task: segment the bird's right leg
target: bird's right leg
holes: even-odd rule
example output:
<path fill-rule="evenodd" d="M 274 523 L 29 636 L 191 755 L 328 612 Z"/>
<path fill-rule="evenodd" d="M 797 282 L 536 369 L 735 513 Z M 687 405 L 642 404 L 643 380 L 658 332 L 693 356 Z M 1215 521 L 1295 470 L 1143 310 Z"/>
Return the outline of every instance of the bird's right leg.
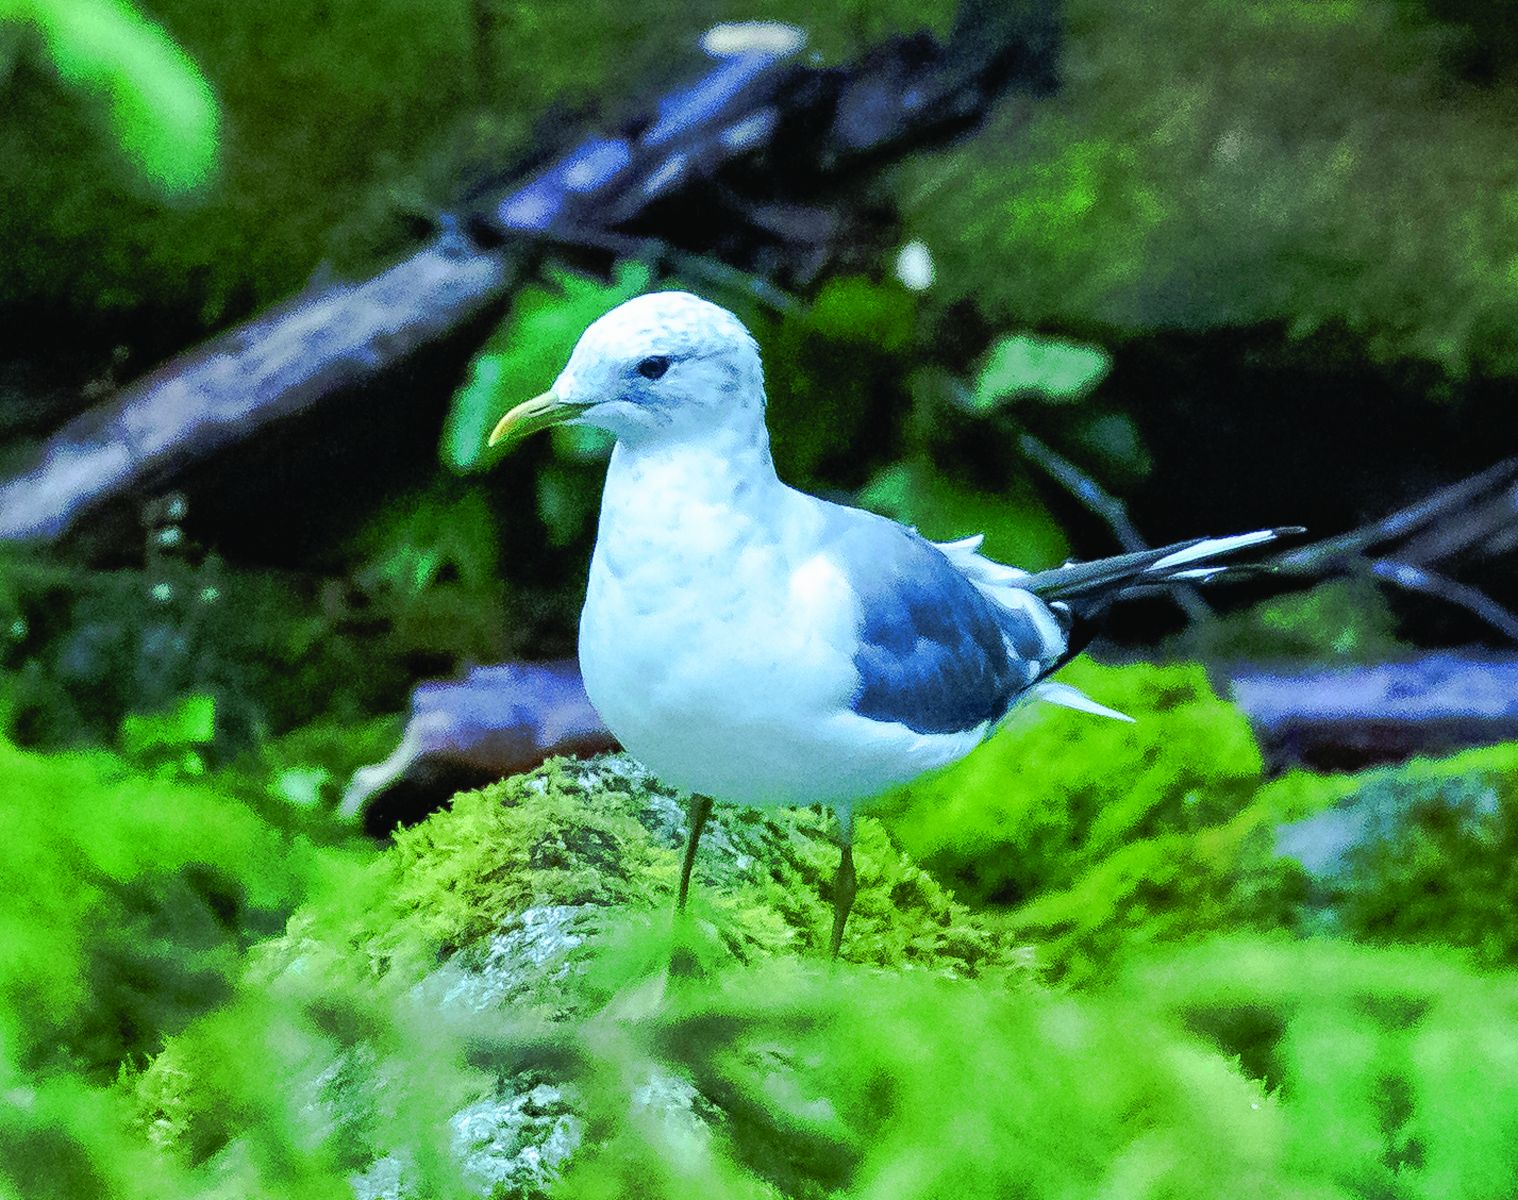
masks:
<path fill-rule="evenodd" d="M 834 886 L 834 918 L 830 943 L 830 958 L 836 962 L 839 955 L 844 929 L 856 895 L 857 884 L 852 851 L 853 826 L 852 811 L 839 809 L 841 856 Z"/>
<path fill-rule="evenodd" d="M 677 912 L 683 912 L 687 902 L 690 882 L 697 848 L 702 832 L 711 812 L 713 803 L 710 797 L 693 793 L 688 806 L 688 833 L 675 907 Z"/>

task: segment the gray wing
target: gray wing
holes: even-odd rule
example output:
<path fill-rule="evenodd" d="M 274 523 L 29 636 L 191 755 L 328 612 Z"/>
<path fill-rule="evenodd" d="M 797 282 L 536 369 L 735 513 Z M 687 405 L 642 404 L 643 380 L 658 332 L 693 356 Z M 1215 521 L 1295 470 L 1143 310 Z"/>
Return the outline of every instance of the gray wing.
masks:
<path fill-rule="evenodd" d="M 900 723 L 923 734 L 957 734 L 1000 719 L 1047 665 L 1036 658 L 1047 651 L 1043 635 L 1024 615 L 996 604 L 980 592 L 936 546 L 893 520 L 830 504 L 823 551 L 837 563 L 862 603 L 858 648 L 853 661 L 861 679 L 851 706 L 857 714 L 878 721 Z"/>

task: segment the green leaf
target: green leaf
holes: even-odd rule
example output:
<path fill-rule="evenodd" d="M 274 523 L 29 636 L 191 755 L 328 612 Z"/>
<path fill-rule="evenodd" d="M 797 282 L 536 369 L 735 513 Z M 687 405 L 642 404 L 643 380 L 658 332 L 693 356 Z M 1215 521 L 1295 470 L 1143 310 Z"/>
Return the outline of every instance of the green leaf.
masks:
<path fill-rule="evenodd" d="M 1061 529 L 1028 486 L 1017 480 L 998 493 L 979 491 L 941 474 L 925 461 L 896 462 L 875 476 L 859 493 L 859 503 L 918 529 L 926 537 L 942 541 L 984 533 L 983 552 L 993 559 L 1026 569 L 1040 569 L 1058 564 L 1068 555 L 1068 545 Z"/>
<path fill-rule="evenodd" d="M 652 275 L 643 262 L 621 262 L 610 285 L 562 270 L 551 273 L 551 287 L 530 285 L 517 292 L 511 312 L 471 363 L 466 383 L 455 392 L 440 444 L 442 463 L 459 474 L 486 471 L 505 457 L 508 447 L 488 448 L 485 440 L 501 416 L 514 405 L 546 390 L 560 371 L 578 339 L 588 325 L 611 308 L 649 289 Z M 555 448 L 566 457 L 583 458 L 601 455 L 609 443 L 592 435 L 568 434 L 555 438 Z"/>
<path fill-rule="evenodd" d="M 915 320 L 916 298 L 901 285 L 876 283 L 862 276 L 848 276 L 830 280 L 824 284 L 804 319 L 813 331 L 835 342 L 864 342 L 886 353 L 896 353 L 905 349 L 912 337 Z"/>
<path fill-rule="evenodd" d="M 187 696 L 167 712 L 148 714 L 128 714 L 121 723 L 120 741 L 123 752 L 130 757 L 139 757 L 167 750 L 178 750 L 210 744 L 215 738 L 216 701 L 213 695 L 198 693 Z"/>
<path fill-rule="evenodd" d="M 1109 372 L 1111 357 L 1103 348 L 1032 334 L 1019 333 L 1003 338 L 992 349 L 979 373 L 967 402 L 975 412 L 990 412 L 1008 402 L 1030 399 L 1053 403 L 1077 401 L 1088 395 Z"/>
<path fill-rule="evenodd" d="M 0 0 L 0 22 L 21 22 L 39 32 L 45 52 L 65 82 L 103 97 L 117 140 L 136 166 L 168 195 L 184 194 L 204 185 L 213 175 L 219 147 L 217 103 L 207 82 L 192 61 L 165 32 L 122 0 Z"/>

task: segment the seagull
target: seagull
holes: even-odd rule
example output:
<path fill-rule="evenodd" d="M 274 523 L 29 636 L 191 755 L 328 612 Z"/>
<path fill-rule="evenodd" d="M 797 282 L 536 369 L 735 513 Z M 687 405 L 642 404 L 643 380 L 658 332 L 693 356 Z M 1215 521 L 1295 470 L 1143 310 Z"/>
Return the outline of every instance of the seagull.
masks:
<path fill-rule="evenodd" d="M 830 950 L 836 959 L 856 889 L 851 839 L 855 811 L 892 788 L 965 757 L 1028 695 L 1106 717 L 1128 719 L 1048 676 L 1083 649 L 1108 605 L 1129 595 L 1209 579 L 1224 569 L 1220 560 L 1296 530 L 1269 530 L 1193 541 L 1029 574 L 979 554 L 980 536 L 937 544 L 887 517 L 818 498 L 788 486 L 777 477 L 765 420 L 765 390 L 758 345 L 733 313 L 687 292 L 642 294 L 609 311 L 586 329 L 550 390 L 506 412 L 489 436 L 491 446 L 561 423 L 595 426 L 614 435 L 579 631 L 578 653 L 586 691 L 609 730 L 655 777 L 691 794 L 687 838 L 675 909 L 684 910 L 698 843 L 714 801 L 760 807 L 825 804 L 836 812 L 842 837 Z"/>

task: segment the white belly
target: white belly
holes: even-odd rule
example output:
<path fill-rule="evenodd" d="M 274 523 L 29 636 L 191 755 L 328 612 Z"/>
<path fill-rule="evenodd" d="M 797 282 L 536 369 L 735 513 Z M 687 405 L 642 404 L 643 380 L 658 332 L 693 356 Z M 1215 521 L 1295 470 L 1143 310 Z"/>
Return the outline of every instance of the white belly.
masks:
<path fill-rule="evenodd" d="M 760 806 L 823 803 L 847 809 L 931 768 L 956 760 L 979 742 L 982 731 L 947 736 L 919 734 L 901 725 L 866 720 L 849 708 L 859 680 L 852 661 L 859 601 L 833 566 L 818 556 L 793 566 L 780 545 L 751 544 L 673 562 L 656 554 L 618 555 L 598 546 L 580 629 L 580 657 L 587 693 L 611 732 L 665 783 L 725 801 Z"/>
<path fill-rule="evenodd" d="M 983 729 L 948 735 L 920 735 L 903 725 L 864 719 L 850 709 L 860 681 L 853 661 L 858 645 L 859 599 L 836 565 L 818 550 L 822 517 L 816 501 L 779 484 L 762 441 L 704 446 L 676 444 L 633 453 L 619 443 L 612 457 L 580 631 L 580 661 L 588 695 L 612 733 L 665 783 L 724 801 L 763 806 L 826 803 L 844 812 L 893 786 L 963 756 L 981 739 Z"/>

